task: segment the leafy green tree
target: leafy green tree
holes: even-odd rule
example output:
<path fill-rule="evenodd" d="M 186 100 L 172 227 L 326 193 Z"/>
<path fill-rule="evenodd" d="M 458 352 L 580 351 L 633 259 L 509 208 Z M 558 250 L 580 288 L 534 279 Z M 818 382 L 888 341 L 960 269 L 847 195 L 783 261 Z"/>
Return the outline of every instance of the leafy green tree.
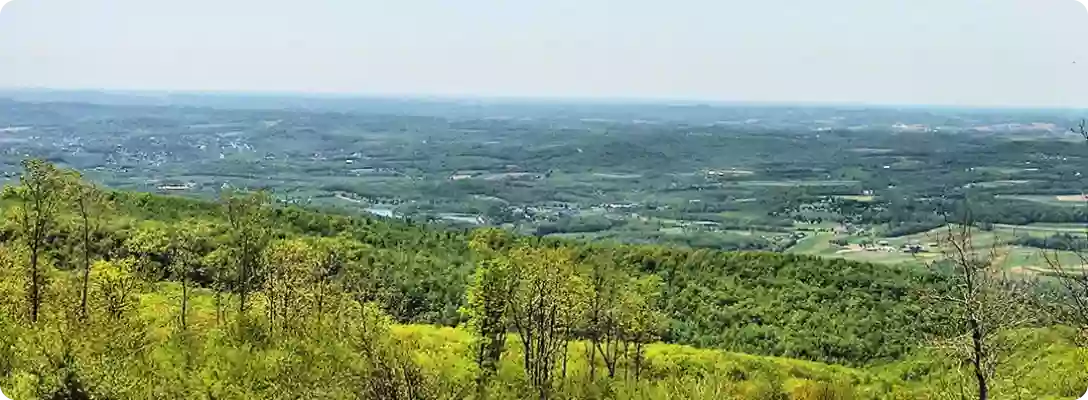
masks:
<path fill-rule="evenodd" d="M 311 290 L 315 275 L 321 266 L 323 260 L 318 250 L 308 241 L 301 239 L 285 239 L 272 242 L 265 250 L 265 264 L 267 268 L 263 282 L 263 293 L 267 302 L 266 308 L 270 332 L 283 334 L 297 331 L 304 315 L 310 311 L 305 298 L 314 294 Z"/>
<path fill-rule="evenodd" d="M 357 398 L 379 400 L 413 400 L 434 398 L 433 385 L 420 367 L 405 350 L 403 344 L 393 338 L 390 332 L 391 320 L 374 303 L 361 303 L 350 301 L 344 308 L 347 324 L 341 326 L 339 334 L 344 337 L 351 347 L 363 360 L 363 365 L 348 378 L 349 384 L 359 388 Z"/>
<path fill-rule="evenodd" d="M 212 229 L 207 225 L 196 220 L 190 220 L 175 224 L 144 224 L 137 228 L 124 244 L 131 253 L 140 256 L 140 262 L 147 263 L 153 257 L 161 257 L 170 273 L 181 285 L 182 291 L 179 303 L 179 320 L 182 331 L 188 331 L 189 300 L 192 283 L 192 276 L 198 273 L 202 263 L 202 252 L 208 245 Z"/>
<path fill-rule="evenodd" d="M 93 294 L 97 298 L 99 307 L 110 319 L 119 320 L 136 305 L 136 295 L 142 283 L 134 272 L 136 260 L 129 258 L 116 261 L 98 261 L 92 268 L 91 278 L 95 286 Z"/>
<path fill-rule="evenodd" d="M 511 299 L 517 284 L 517 276 L 513 265 L 503 252 L 511 237 L 498 229 L 484 229 L 475 233 L 468 245 L 476 254 L 478 260 L 472 283 L 466 293 L 467 303 L 463 311 L 469 319 L 468 324 L 475 337 L 474 349 L 476 365 L 478 369 L 477 384 L 478 396 L 485 397 L 490 379 L 494 376 L 505 347 L 509 326 L 508 313 Z"/>
<path fill-rule="evenodd" d="M 532 386 L 541 400 L 549 399 L 553 393 L 557 372 L 566 373 L 568 346 L 585 315 L 585 306 L 589 290 L 583 277 L 578 274 L 574 255 L 571 249 L 521 246 L 509 251 L 510 261 L 514 268 L 513 277 L 515 284 L 509 300 L 509 320 L 518 334 L 522 346 L 523 366 Z"/>
<path fill-rule="evenodd" d="M 615 377 L 617 364 L 623 356 L 621 342 L 621 322 L 623 318 L 620 304 L 627 281 L 631 277 L 616 267 L 614 255 L 610 252 L 597 255 L 584 264 L 587 271 L 583 272 L 591 289 L 587 304 L 586 326 L 583 331 L 590 343 L 588 357 L 591 381 L 596 379 L 597 361 L 598 353 L 607 370 L 610 378 Z"/>
<path fill-rule="evenodd" d="M 329 238 L 320 238 L 313 240 L 311 245 L 316 249 L 318 258 L 309 272 L 307 283 L 310 285 L 310 291 L 312 298 L 312 314 L 315 320 L 312 325 L 316 329 L 318 334 L 322 333 L 326 323 L 326 316 L 330 314 L 337 315 L 342 301 L 343 293 L 351 289 L 343 283 L 342 276 L 346 270 L 357 270 L 364 274 L 368 274 L 367 267 L 354 261 L 363 256 L 365 248 L 358 243 L 341 236 Z M 356 300 L 371 301 L 373 297 L 371 292 L 376 290 L 369 282 L 360 287 L 364 293 L 356 296 Z M 341 279 L 336 278 L 341 275 Z"/>
<path fill-rule="evenodd" d="M 261 192 L 242 194 L 229 191 L 220 196 L 223 211 L 228 223 L 230 257 L 233 265 L 232 290 L 238 298 L 238 313 L 240 318 L 245 315 L 249 295 L 258 283 L 261 270 L 261 256 L 271 237 L 268 216 L 270 201 L 268 194 Z"/>
<path fill-rule="evenodd" d="M 29 315 L 31 322 L 37 322 L 42 304 L 45 287 L 46 272 L 41 267 L 41 260 L 46 244 L 46 239 L 52 229 L 56 224 L 56 217 L 60 210 L 64 186 L 60 171 L 54 165 L 39 159 L 29 159 L 22 163 L 24 171 L 20 178 L 20 185 L 14 190 L 21 203 L 15 207 L 13 214 L 19 229 L 20 236 L 29 253 L 28 290 Z"/>
<path fill-rule="evenodd" d="M 229 293 L 231 283 L 230 272 L 230 267 L 233 262 L 231 256 L 233 251 L 225 246 L 221 246 L 204 255 L 201 259 L 202 264 L 208 266 L 212 280 L 211 284 L 215 293 L 214 298 L 214 303 L 216 312 L 216 323 L 220 325 L 227 322 L 227 313 L 226 304 L 229 299 L 224 297 Z"/>
<path fill-rule="evenodd" d="M 631 368 L 634 372 L 634 378 L 637 382 L 640 379 L 645 356 L 644 349 L 646 345 L 659 340 L 662 333 L 666 328 L 667 318 L 660 310 L 658 306 L 661 296 L 662 281 L 660 277 L 652 275 L 629 279 L 621 295 L 620 304 L 620 317 L 622 334 L 626 356 L 631 362 Z"/>
<path fill-rule="evenodd" d="M 93 183 L 85 181 L 79 173 L 72 171 L 66 176 L 67 196 L 76 214 L 79 235 L 82 276 L 81 288 L 80 317 L 85 320 L 87 316 L 87 300 L 92 261 L 92 239 L 100 233 L 106 217 L 112 208 L 112 202 L 106 194 Z"/>
<path fill-rule="evenodd" d="M 169 249 L 172 269 L 175 276 L 181 283 L 182 289 L 179 312 L 182 331 L 188 331 L 189 301 L 192 283 L 190 278 L 199 271 L 202 265 L 201 251 L 206 247 L 206 242 L 210 236 L 210 228 L 198 222 L 191 222 L 169 231 L 172 245 Z"/>

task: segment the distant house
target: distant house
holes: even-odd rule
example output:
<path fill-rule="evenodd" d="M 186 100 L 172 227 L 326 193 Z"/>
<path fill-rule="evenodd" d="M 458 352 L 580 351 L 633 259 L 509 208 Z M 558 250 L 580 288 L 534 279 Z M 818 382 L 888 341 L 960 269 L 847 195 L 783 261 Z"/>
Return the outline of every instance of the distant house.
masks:
<path fill-rule="evenodd" d="M 904 244 L 900 251 L 910 253 L 918 253 L 927 251 L 925 247 L 919 244 Z"/>
<path fill-rule="evenodd" d="M 188 183 L 176 184 L 164 184 L 157 187 L 158 190 L 166 192 L 175 191 L 186 191 L 191 189 L 195 187 L 195 183 L 187 182 Z"/>
<path fill-rule="evenodd" d="M 630 209 L 638 207 L 638 204 L 628 203 L 612 203 L 608 204 L 605 204 L 604 207 L 608 209 Z"/>

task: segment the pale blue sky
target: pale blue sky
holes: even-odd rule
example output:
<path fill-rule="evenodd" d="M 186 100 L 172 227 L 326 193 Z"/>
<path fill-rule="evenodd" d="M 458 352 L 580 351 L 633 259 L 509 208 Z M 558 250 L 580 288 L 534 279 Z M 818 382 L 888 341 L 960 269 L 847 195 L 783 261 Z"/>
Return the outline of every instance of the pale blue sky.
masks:
<path fill-rule="evenodd" d="M 739 101 L 794 101 L 1088 107 L 1088 11 L 1073 0 L 377 0 L 13 0 L 0 14 L 0 87 L 150 89 L 556 97 L 652 98 Z"/>

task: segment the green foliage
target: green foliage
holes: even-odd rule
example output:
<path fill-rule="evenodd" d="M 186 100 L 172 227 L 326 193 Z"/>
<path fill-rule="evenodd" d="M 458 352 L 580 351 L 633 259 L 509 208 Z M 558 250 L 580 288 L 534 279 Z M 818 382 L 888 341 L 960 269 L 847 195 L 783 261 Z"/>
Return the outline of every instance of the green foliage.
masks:
<path fill-rule="evenodd" d="M 93 244 L 80 247 L 83 224 L 61 224 L 79 213 L 61 208 L 43 213 L 48 241 L 35 242 L 33 230 L 21 229 L 15 217 L 0 228 L 0 384 L 12 398 L 216 398 L 442 399 L 493 398 L 664 399 L 668 398 L 809 399 L 876 399 L 933 398 L 947 387 L 960 385 L 957 364 L 938 353 L 919 350 L 932 318 L 920 312 L 919 291 L 941 289 L 940 277 L 931 272 L 779 254 L 739 253 L 629 245 L 597 245 L 519 236 L 500 230 L 457 231 L 273 205 L 263 195 L 225 195 L 221 204 L 118 192 Z M 1076 384 L 1032 371 L 1038 365 L 1082 375 L 1068 331 L 1058 328 L 1007 333 L 1026 337 L 1010 359 L 1026 358 L 1017 366 L 1030 382 L 997 381 L 994 394 L 1024 393 L 1026 397 L 1067 396 Z M 82 260 L 69 249 L 89 249 L 89 299 L 85 315 L 80 309 Z M 32 197 L 9 197 L 4 215 L 27 215 Z M 34 284 L 41 302 L 36 323 L 27 304 Z M 40 246 L 36 265 L 31 258 L 33 244 Z M 71 190 L 52 200 L 70 202 Z"/>
<path fill-rule="evenodd" d="M 476 335 L 473 347 L 478 376 L 476 384 L 480 395 L 484 394 L 491 379 L 496 372 L 500 360 L 505 349 L 507 331 L 509 330 L 508 309 L 517 282 L 514 267 L 506 258 L 500 257 L 501 246 L 511 239 L 500 230 L 482 230 L 473 236 L 469 246 L 478 254 L 480 259 L 473 277 L 473 283 L 466 291 L 466 305 L 463 311 L 468 320 L 468 328 Z"/>

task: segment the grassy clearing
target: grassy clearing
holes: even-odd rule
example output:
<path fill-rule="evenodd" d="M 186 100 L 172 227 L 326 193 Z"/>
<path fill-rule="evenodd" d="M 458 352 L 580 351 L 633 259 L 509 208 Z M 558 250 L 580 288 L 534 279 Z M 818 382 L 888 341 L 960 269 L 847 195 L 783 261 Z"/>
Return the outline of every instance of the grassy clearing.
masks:
<path fill-rule="evenodd" d="M 1076 223 L 1034 223 L 1026 226 L 1036 228 L 1049 228 L 1057 230 L 1068 231 L 1074 231 L 1083 232 L 1088 228 L 1088 224 Z"/>
<path fill-rule="evenodd" d="M 1024 194 L 1022 195 L 1000 195 L 996 198 L 1035 202 L 1048 205 L 1071 206 L 1083 205 L 1086 202 L 1081 194 L 1053 195 L 1038 195 Z"/>
<path fill-rule="evenodd" d="M 636 179 L 643 178 L 641 174 L 612 173 L 611 173 L 591 173 L 590 176 L 594 178 L 609 180 L 625 180 Z"/>
<path fill-rule="evenodd" d="M 995 181 L 979 182 L 974 184 L 974 186 L 982 188 L 997 188 L 1015 186 L 1027 184 L 1031 183 L 1033 181 L 1025 180 L 997 180 Z"/>
<path fill-rule="evenodd" d="M 828 242 L 836 237 L 832 234 L 819 234 L 806 237 L 800 240 L 792 247 L 787 251 L 790 253 L 812 255 L 833 255 L 837 247 Z"/>
<path fill-rule="evenodd" d="M 975 167 L 977 172 L 983 172 L 999 174 L 1004 175 L 1013 175 L 1021 173 L 1026 171 L 1029 169 L 1017 167 L 984 166 Z"/>
<path fill-rule="evenodd" d="M 949 226 L 943 226 L 928 231 L 900 237 L 883 239 L 889 242 L 891 246 L 898 247 L 910 243 L 918 243 L 932 247 L 927 245 L 937 244 L 946 241 L 950 232 Z M 971 228 L 972 241 L 975 248 L 979 249 L 990 248 L 995 246 L 999 247 L 1005 243 L 1013 237 L 1012 232 L 1001 229 L 996 229 L 995 225 L 995 229 L 989 231 L 976 228 Z M 957 226 L 952 226 L 952 231 L 957 232 L 961 229 Z"/>
<path fill-rule="evenodd" d="M 1057 262 L 1063 269 L 1072 270 L 1078 270 L 1082 271 L 1088 268 L 1083 262 L 1080 256 L 1073 252 L 1061 251 L 1048 251 L 1032 248 L 1013 246 L 1006 249 L 1004 267 L 1012 272 L 1039 273 L 1047 273 L 1056 272 L 1050 264 L 1052 262 Z"/>
<path fill-rule="evenodd" d="M 911 255 L 906 253 L 896 252 L 874 251 L 864 251 L 852 251 L 836 254 L 836 256 L 853 261 L 867 262 L 881 264 L 906 264 L 923 265 L 938 258 L 933 254 L 923 254 Z"/>
<path fill-rule="evenodd" d="M 1071 234 L 1075 235 L 1080 234 L 1082 235 L 1086 233 L 1086 226 L 1078 224 L 1042 224 L 1020 225 L 1016 225 L 994 224 L 995 229 L 1010 236 L 1021 235 L 1027 235 L 1039 237 L 1051 236 L 1057 234 Z"/>
<path fill-rule="evenodd" d="M 770 231 L 766 231 L 755 229 L 735 229 L 731 230 L 723 230 L 724 233 L 734 234 L 742 236 L 763 237 L 763 236 L 768 237 L 785 236 L 789 234 L 787 233 Z"/>

